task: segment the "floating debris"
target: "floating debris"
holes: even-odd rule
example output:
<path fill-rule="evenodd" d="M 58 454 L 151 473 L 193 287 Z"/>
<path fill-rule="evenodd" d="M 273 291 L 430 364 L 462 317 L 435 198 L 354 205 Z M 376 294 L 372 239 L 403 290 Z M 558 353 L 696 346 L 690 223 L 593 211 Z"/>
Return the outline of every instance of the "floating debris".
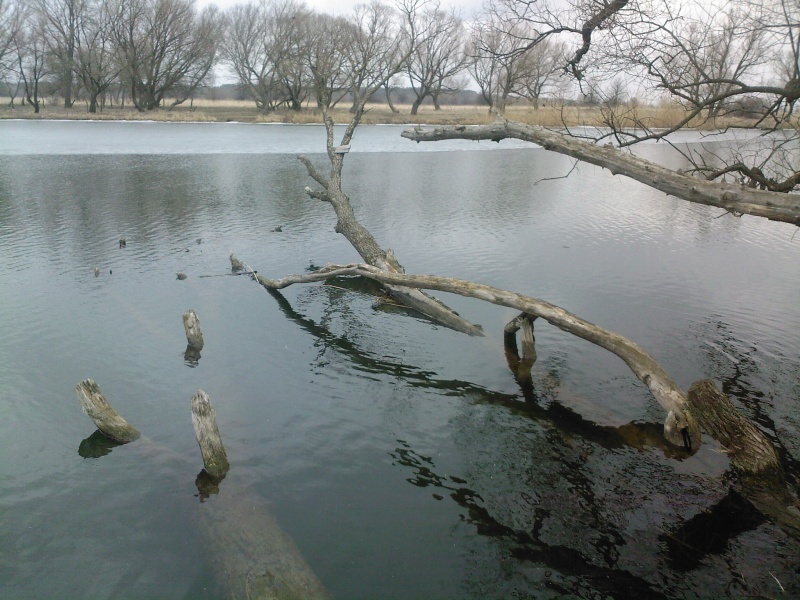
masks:
<path fill-rule="evenodd" d="M 183 280 L 187 279 L 187 275 L 184 273 L 181 272 L 177 273 L 177 279 L 179 280 Z"/>
<path fill-rule="evenodd" d="M 119 248 L 125 248 L 127 244 L 126 238 L 122 237 L 124 238 L 120 238 L 119 243 Z"/>

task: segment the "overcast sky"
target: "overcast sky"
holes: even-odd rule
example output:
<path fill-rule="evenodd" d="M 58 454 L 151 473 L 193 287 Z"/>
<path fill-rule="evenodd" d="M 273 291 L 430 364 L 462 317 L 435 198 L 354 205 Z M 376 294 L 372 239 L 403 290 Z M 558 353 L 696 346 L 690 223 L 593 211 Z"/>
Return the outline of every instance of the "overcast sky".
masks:
<path fill-rule="evenodd" d="M 339 14 L 344 14 L 349 13 L 356 4 L 363 3 L 368 0 L 306 0 L 306 4 L 310 7 L 320 12 L 325 12 Z M 442 6 L 456 6 L 460 11 L 463 18 L 469 19 L 475 11 L 479 10 L 482 4 L 482 0 L 442 0 Z M 198 5 L 202 7 L 208 4 L 217 4 L 222 10 L 232 5 L 247 3 L 249 0 L 198 0 Z"/>

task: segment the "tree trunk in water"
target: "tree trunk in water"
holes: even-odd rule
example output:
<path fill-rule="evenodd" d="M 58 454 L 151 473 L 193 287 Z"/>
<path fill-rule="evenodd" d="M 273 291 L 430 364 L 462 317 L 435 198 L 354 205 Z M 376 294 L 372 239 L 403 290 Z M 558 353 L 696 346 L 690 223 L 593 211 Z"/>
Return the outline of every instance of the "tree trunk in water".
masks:
<path fill-rule="evenodd" d="M 751 503 L 760 512 L 771 519 L 787 533 L 800 540 L 800 502 L 787 485 L 783 469 L 774 446 L 754 424 L 738 412 L 727 396 L 718 390 L 711 380 L 703 380 L 694 383 L 689 389 L 688 398 L 693 413 L 704 430 L 722 445 L 737 476 L 734 489 Z"/>
<path fill-rule="evenodd" d="M 521 314 L 504 328 L 505 349 L 509 365 L 522 386 L 530 379 L 530 367 L 536 359 L 532 322 L 537 317 L 541 317 L 557 327 L 611 351 L 622 359 L 642 382 L 646 384 L 657 401 L 669 412 L 663 434 L 672 444 L 686 446 L 691 453 L 700 447 L 700 426 L 725 448 L 738 479 L 734 489 L 753 504 L 755 508 L 796 539 L 800 539 L 800 501 L 787 484 L 779 458 L 772 443 L 747 419 L 736 411 L 729 399 L 707 380 L 691 385 L 688 395 L 683 393 L 658 363 L 636 344 L 617 334 L 594 325 L 558 307 L 540 300 L 473 282 L 433 276 L 413 276 L 391 273 L 363 264 L 331 265 L 312 273 L 287 276 L 280 280 L 270 280 L 254 273 L 254 277 L 267 289 L 280 289 L 292 284 L 319 281 L 335 276 L 358 275 L 388 283 L 450 292 L 521 310 Z M 517 330 L 522 330 L 523 356 L 519 356 L 515 336 Z"/>

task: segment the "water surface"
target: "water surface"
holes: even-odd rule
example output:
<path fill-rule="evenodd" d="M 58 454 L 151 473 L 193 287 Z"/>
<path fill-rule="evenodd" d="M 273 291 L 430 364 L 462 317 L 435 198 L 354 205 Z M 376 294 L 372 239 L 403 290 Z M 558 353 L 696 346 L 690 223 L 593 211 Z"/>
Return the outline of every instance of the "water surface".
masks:
<path fill-rule="evenodd" d="M 230 276 L 230 250 L 264 275 L 277 276 L 358 257 L 338 233 L 330 206 L 304 196 L 310 182 L 295 155 L 308 152 L 324 168 L 321 127 L 200 124 L 24 122 L 0 123 L 0 598 L 215 598 L 222 589 L 211 568 L 221 548 L 209 546 L 205 507 L 234 493 L 275 516 L 334 597 L 343 598 L 780 597 L 800 594 L 799 543 L 727 498 L 726 460 L 710 441 L 691 459 L 670 453 L 658 441 L 663 411 L 618 359 L 545 324 L 536 324 L 537 352 L 532 387 L 517 384 L 502 355 L 502 327 L 514 312 L 461 298 L 444 298 L 462 315 L 485 326 L 487 338 L 470 339 L 419 319 L 373 308 L 374 297 L 342 283 L 289 288 L 275 298 L 247 278 Z M 523 144 L 415 144 L 399 138 L 400 126 L 360 127 L 343 177 L 358 217 L 412 271 L 473 279 L 546 299 L 631 338 L 648 350 L 684 388 L 699 378 L 712 377 L 782 450 L 791 481 L 796 483 L 800 453 L 800 240 L 792 227 L 692 205 L 583 164 L 565 180 L 572 161 Z M 233 468 L 218 493 L 201 504 L 194 478 L 202 467 L 189 416 L 189 400 L 198 387 L 210 393 Z M 95 379 L 116 409 L 164 452 L 155 458 L 143 442 L 106 449 L 84 441 L 95 429 L 79 407 L 72 388 L 87 376 Z M 206 342 L 198 362 L 186 362 L 181 314 L 190 307 L 198 313 Z M 676 161 L 656 144 L 646 150 L 652 159 Z"/>

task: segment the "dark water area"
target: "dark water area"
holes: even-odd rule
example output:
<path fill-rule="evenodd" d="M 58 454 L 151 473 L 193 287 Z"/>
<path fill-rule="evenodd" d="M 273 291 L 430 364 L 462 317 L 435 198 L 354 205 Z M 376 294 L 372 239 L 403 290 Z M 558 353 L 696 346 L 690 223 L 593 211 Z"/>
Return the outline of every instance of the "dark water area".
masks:
<path fill-rule="evenodd" d="M 0 122 L 0 598 L 218 598 L 224 589 L 213 568 L 229 547 L 210 543 L 208 507 L 247 502 L 235 526 L 252 530 L 267 512 L 293 540 L 333 598 L 730 598 L 800 596 L 800 544 L 729 493 L 728 461 L 711 439 L 692 457 L 681 456 L 661 443 L 662 409 L 617 357 L 537 320 L 533 386 L 519 386 L 503 357 L 502 330 L 513 311 L 458 297 L 441 297 L 465 317 L 484 326 L 486 338 L 469 338 L 411 316 L 373 308 L 375 297 L 345 282 L 288 288 L 275 297 L 244 276 L 230 275 L 230 251 L 270 278 L 358 257 L 338 233 L 332 209 L 302 191 L 311 183 L 295 155 L 304 151 L 324 167 L 322 128 L 219 124 Z M 684 389 L 697 379 L 712 378 L 779 448 L 792 486 L 798 486 L 800 451 L 800 238 L 793 227 L 686 203 L 583 164 L 568 177 L 571 160 L 520 144 L 415 144 L 399 138 L 400 126 L 361 127 L 346 162 L 344 181 L 359 219 L 412 272 L 470 279 L 542 298 L 632 339 L 652 354 Z M 232 467 L 217 493 L 202 499 L 194 480 L 202 467 L 188 408 L 198 387 L 210 394 Z M 97 438 L 72 389 L 87 376 L 96 380 L 113 406 L 148 439 L 117 447 Z M 194 308 L 206 339 L 199 360 L 187 362 L 181 314 Z M 653 144 L 643 150 L 653 160 L 676 161 L 667 149 Z"/>

